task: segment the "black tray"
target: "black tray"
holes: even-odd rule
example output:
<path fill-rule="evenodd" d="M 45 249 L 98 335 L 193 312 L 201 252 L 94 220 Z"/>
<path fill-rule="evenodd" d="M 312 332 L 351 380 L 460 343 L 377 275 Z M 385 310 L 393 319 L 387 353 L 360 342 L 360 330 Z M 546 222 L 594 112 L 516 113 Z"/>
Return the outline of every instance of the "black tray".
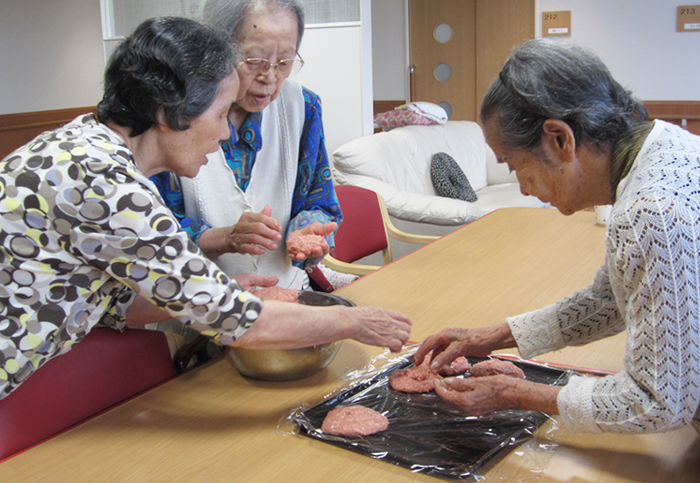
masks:
<path fill-rule="evenodd" d="M 468 416 L 446 403 L 434 393 L 409 394 L 392 390 L 388 383 L 388 375 L 395 370 L 413 365 L 411 356 L 407 361 L 397 364 L 293 417 L 293 421 L 298 424 L 302 434 L 379 459 L 383 459 L 408 468 L 412 471 L 438 476 L 457 478 L 467 477 L 498 453 L 529 438 L 549 417 L 541 412 L 517 410 L 500 411 L 486 416 Z M 384 414 L 389 420 L 388 430 L 365 437 L 340 437 L 321 432 L 320 428 L 327 413 L 332 409 L 357 404 L 363 405 Z M 511 361 L 523 370 L 527 380 L 553 385 L 565 385 L 571 373 L 524 361 Z M 469 362 L 473 364 L 489 358 L 468 357 Z"/>

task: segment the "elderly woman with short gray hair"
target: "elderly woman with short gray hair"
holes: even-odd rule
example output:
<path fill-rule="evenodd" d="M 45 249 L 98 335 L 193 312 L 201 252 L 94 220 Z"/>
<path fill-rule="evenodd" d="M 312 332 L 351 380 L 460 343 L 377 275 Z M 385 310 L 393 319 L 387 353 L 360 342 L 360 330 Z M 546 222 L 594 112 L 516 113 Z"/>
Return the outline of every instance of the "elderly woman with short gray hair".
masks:
<path fill-rule="evenodd" d="M 568 346 L 582 345 L 626 331 L 625 371 L 601 378 L 573 376 L 565 387 L 548 386 L 501 375 L 448 381 L 438 385 L 437 394 L 474 415 L 509 408 L 523 408 L 561 415 L 565 427 L 571 431 L 635 433 L 668 431 L 691 424 L 700 429 L 700 253 L 697 248 L 700 232 L 700 138 L 664 121 L 647 122 L 647 111 L 613 77 L 597 56 L 571 43 L 540 39 L 526 42 L 514 51 L 484 97 L 481 112 L 487 139 L 500 161 L 516 171 L 523 192 L 550 203 L 566 215 L 596 205 L 613 204 L 606 232 L 607 255 L 591 286 L 550 306 L 506 319 L 505 323 L 482 329 L 449 328 L 426 339 L 416 355 L 417 364 L 433 349 L 432 367 L 438 368 L 460 355 L 485 355 L 496 349 L 516 347 L 524 359 Z"/>
<path fill-rule="evenodd" d="M 246 272 L 278 276 L 281 288 L 306 289 L 309 283 L 306 271 L 315 265 L 333 247 L 333 234 L 343 218 L 333 185 L 324 139 L 320 98 L 311 91 L 288 79 L 304 65 L 298 51 L 304 31 L 304 10 L 301 0 L 209 0 L 204 6 L 204 21 L 216 28 L 243 52 L 243 57 L 236 67 L 241 81 L 237 99 L 229 111 L 230 138 L 221 143 L 221 149 L 209 157 L 209 162 L 195 179 L 188 180 L 162 174 L 154 179 L 169 206 L 201 249 L 228 273 Z M 298 251 L 290 249 L 287 242 L 302 235 L 317 235 L 310 247 Z"/>

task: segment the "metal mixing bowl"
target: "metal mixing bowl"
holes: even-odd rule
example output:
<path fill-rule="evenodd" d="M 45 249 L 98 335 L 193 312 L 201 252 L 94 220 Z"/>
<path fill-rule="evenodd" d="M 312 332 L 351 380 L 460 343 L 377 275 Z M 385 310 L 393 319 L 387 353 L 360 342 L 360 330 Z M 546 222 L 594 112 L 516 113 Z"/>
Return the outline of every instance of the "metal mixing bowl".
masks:
<path fill-rule="evenodd" d="M 224 349 L 226 359 L 242 375 L 257 379 L 271 381 L 287 381 L 301 379 L 316 373 L 327 366 L 335 356 L 340 347 L 342 341 L 335 342 L 297 349 L 281 350 L 264 350 L 228 347 Z M 299 291 L 299 303 L 307 305 L 320 306 L 330 306 L 335 305 L 356 306 L 350 300 L 334 295 L 321 292 L 307 291 Z"/>

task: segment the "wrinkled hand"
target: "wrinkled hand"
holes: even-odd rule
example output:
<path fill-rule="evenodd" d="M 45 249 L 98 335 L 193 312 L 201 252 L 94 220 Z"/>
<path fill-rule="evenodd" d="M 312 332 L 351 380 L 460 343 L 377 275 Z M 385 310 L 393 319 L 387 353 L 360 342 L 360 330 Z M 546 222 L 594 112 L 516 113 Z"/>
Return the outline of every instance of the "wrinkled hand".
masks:
<path fill-rule="evenodd" d="M 242 274 L 238 274 L 233 277 L 244 290 L 251 291 L 257 287 L 270 287 L 275 286 L 279 283 L 279 279 L 274 276 L 269 276 L 246 273 Z"/>
<path fill-rule="evenodd" d="M 492 327 L 468 329 L 464 328 L 447 328 L 425 339 L 414 356 L 414 363 L 421 364 L 428 352 L 433 351 L 431 362 L 431 369 L 436 372 L 442 367 L 449 364 L 455 359 L 461 356 L 474 356 L 481 357 L 489 355 L 493 350 L 511 347 L 515 347 L 515 342 L 507 324 L 501 324 Z"/>
<path fill-rule="evenodd" d="M 558 414 L 557 397 L 562 387 L 536 383 L 504 375 L 494 375 L 483 377 L 455 378 L 446 378 L 435 382 L 435 391 L 445 401 L 463 410 L 470 415 L 482 415 L 501 410 L 510 409 L 520 409 L 545 412 L 550 415 Z"/>
<path fill-rule="evenodd" d="M 281 232 L 282 228 L 279 222 L 271 217 L 272 209 L 270 205 L 266 205 L 264 209 L 259 213 L 251 212 L 244 212 L 236 224 L 232 228 L 229 242 L 233 252 L 257 255 L 263 254 L 267 250 L 277 250 L 277 244 L 282 238 Z"/>
<path fill-rule="evenodd" d="M 378 307 L 361 306 L 353 308 L 351 312 L 358 318 L 355 333 L 351 338 L 361 343 L 389 348 L 391 352 L 396 352 L 400 351 L 403 345 L 408 339 L 412 322 L 409 318 L 398 312 Z"/>
<path fill-rule="evenodd" d="M 442 399 L 466 412 L 466 414 L 475 416 L 487 414 L 492 412 L 516 407 L 507 395 L 510 389 L 514 387 L 518 380 L 509 376 L 497 375 L 496 376 L 461 378 L 438 379 L 435 383 L 435 391 Z"/>
<path fill-rule="evenodd" d="M 302 228 L 291 233 L 288 238 L 290 241 L 296 238 L 307 235 L 318 235 L 324 237 L 330 235 L 337 229 L 338 225 L 337 223 L 333 222 L 322 224 L 318 222 L 314 222 L 309 225 Z M 288 250 L 290 258 L 302 261 L 309 259 L 321 259 L 330 252 L 330 247 L 327 242 L 320 246 L 316 246 L 309 252 L 293 252 Z"/>
<path fill-rule="evenodd" d="M 282 228 L 278 221 L 271 217 L 272 210 L 271 206 L 267 205 L 260 213 L 250 212 L 244 212 L 236 224 L 228 227 L 211 228 L 204 231 L 199 240 L 199 247 L 208 258 L 215 258 L 225 253 L 236 253 L 256 255 L 262 255 L 267 250 L 277 250 L 277 244 L 282 238 L 281 232 Z"/>

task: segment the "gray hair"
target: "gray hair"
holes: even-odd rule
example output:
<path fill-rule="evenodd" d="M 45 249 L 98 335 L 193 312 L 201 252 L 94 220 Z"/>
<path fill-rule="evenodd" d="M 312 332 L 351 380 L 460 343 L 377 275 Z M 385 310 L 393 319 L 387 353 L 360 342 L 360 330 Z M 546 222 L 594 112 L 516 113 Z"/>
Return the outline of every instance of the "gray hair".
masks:
<path fill-rule="evenodd" d="M 288 11 L 293 14 L 297 21 L 298 34 L 296 46 L 298 50 L 304 33 L 305 21 L 304 5 L 302 0 L 207 0 L 203 10 L 203 20 L 214 27 L 227 37 L 231 43 L 238 43 L 246 20 L 248 16 L 258 10 L 263 9 L 270 11 L 278 9 Z"/>
<path fill-rule="evenodd" d="M 514 50 L 499 75 L 491 85 L 482 102 L 480 116 L 485 125 L 495 114 L 501 143 L 511 148 L 534 150 L 540 146 L 544 121 L 551 118 L 563 120 L 572 128 L 577 144 L 585 140 L 601 150 L 611 149 L 617 140 L 629 132 L 634 125 L 647 119 L 648 112 L 628 91 L 615 81 L 604 63 L 594 54 L 574 44 L 546 39 L 537 39 L 527 41 Z"/>

